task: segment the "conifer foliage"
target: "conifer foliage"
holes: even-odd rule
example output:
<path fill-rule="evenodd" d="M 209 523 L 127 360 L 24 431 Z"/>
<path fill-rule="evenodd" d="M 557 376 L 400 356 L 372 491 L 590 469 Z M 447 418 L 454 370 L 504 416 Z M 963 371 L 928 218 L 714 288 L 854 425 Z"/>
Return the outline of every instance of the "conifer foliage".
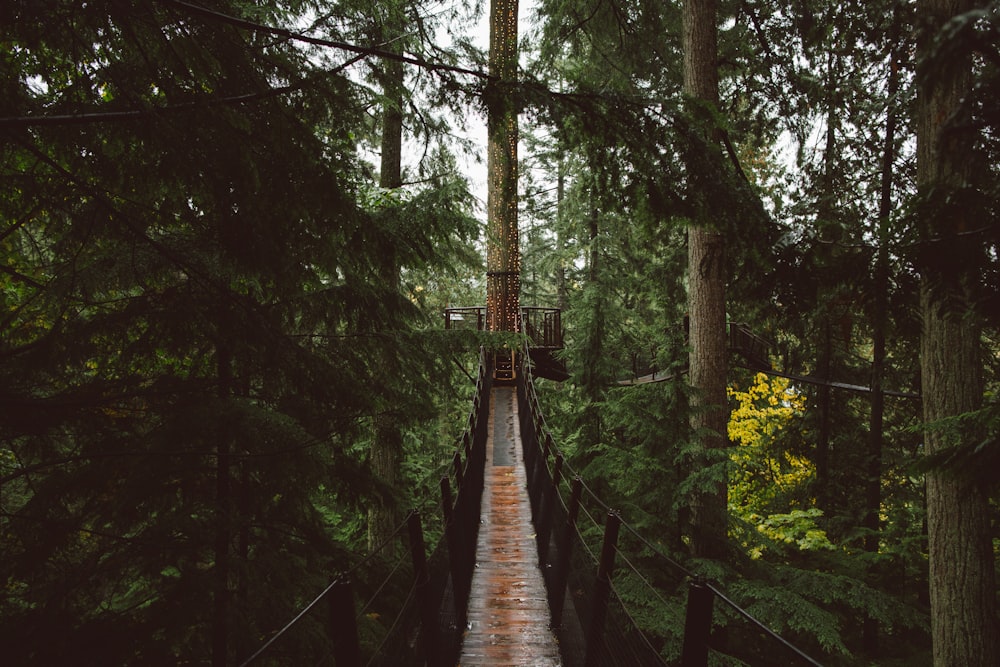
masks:
<path fill-rule="evenodd" d="M 9 664 L 230 664 L 245 657 L 349 563 L 335 536 L 373 484 L 349 447 L 377 392 L 374 346 L 396 347 L 370 332 L 399 327 L 415 311 L 379 268 L 389 246 L 400 266 L 421 266 L 439 257 L 432 239 L 449 235 L 464 218 L 448 214 L 461 192 L 431 196 L 441 214 L 412 227 L 391 216 L 373 216 L 357 204 L 358 184 L 364 181 L 356 153 L 363 118 L 358 91 L 342 71 L 348 56 L 311 57 L 292 43 L 187 11 L 183 3 L 99 0 L 92 2 L 12 3 L 13 20 L 2 22 L 0 171 L 0 328 L 0 441 L 2 576 L 0 639 Z M 201 3 L 215 12 L 280 25 L 310 8 L 307 2 L 256 4 L 221 1 Z M 308 626 L 291 640 L 321 656 L 329 648 L 324 630 Z"/>
<path fill-rule="evenodd" d="M 540 2 L 536 73 L 564 95 L 538 115 L 558 160 L 536 153 L 557 196 L 534 214 L 556 227 L 548 242 L 560 253 L 558 270 L 529 263 L 526 273 L 549 271 L 570 325 L 565 353 L 576 387 L 544 387 L 548 420 L 609 506 L 625 508 L 674 552 L 709 556 L 706 575 L 730 583 L 739 600 L 829 665 L 930 660 L 932 618 L 939 647 L 965 643 L 963 657 L 935 664 L 966 664 L 968 654 L 993 655 L 995 630 L 996 480 L 996 182 L 996 105 L 986 101 L 997 84 L 997 3 L 719 2 L 664 3 Z M 733 341 L 738 321 L 769 340 L 766 366 L 796 378 L 790 384 L 753 378 Z M 712 648 L 749 664 L 783 664 L 726 620 Z M 650 633 L 664 641 L 663 657 L 672 661 L 671 604 L 635 596 Z M 728 383 L 729 402 L 689 390 L 704 386 L 704 334 L 713 338 L 713 359 Z M 718 45 L 683 39 L 685 11 L 702 8 L 716 15 L 700 25 L 718 34 Z M 681 104 L 692 91 L 681 63 L 703 66 L 702 104 Z M 703 549 L 691 525 L 709 525 L 729 552 Z M 943 99 L 926 118 L 937 124 L 920 139 L 918 98 Z M 721 406 L 729 416 L 729 443 L 717 422 L 706 424 L 707 406 Z M 702 260 L 706 240 L 683 230 L 716 233 L 717 261 Z M 705 276 L 715 289 L 711 310 L 695 311 Z M 951 148 L 938 161 L 917 157 L 922 146 Z M 928 570 L 927 535 L 944 534 Z M 920 434 L 919 393 L 935 407 L 924 412 L 927 432 Z M 939 600 L 930 605 L 928 574 L 936 570 Z M 603 263 L 599 281 L 585 275 L 596 253 Z M 921 368 L 919 336 L 936 340 Z M 705 517 L 697 494 L 710 498 L 718 520 Z M 938 7 L 935 21 L 917 11 L 920 4 Z M 602 391 L 588 391 L 588 378 L 603 377 Z M 677 423 L 692 412 L 691 430 Z M 710 459 L 699 445 L 714 441 Z M 728 474 L 728 500 L 719 489 Z M 942 484 L 955 494 L 942 502 Z M 943 179 L 933 170 L 954 167 Z"/>

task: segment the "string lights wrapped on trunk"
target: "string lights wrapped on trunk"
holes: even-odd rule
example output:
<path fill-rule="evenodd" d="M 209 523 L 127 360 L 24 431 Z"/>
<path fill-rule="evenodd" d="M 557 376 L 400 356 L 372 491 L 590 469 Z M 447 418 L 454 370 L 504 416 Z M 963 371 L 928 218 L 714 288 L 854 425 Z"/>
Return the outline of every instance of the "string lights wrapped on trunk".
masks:
<path fill-rule="evenodd" d="M 520 332 L 520 260 L 518 227 L 517 164 L 518 124 L 515 91 L 517 80 L 517 27 L 518 0 L 493 0 L 491 6 L 489 80 L 487 95 L 488 125 L 487 280 L 487 305 L 486 328 L 491 331 Z"/>

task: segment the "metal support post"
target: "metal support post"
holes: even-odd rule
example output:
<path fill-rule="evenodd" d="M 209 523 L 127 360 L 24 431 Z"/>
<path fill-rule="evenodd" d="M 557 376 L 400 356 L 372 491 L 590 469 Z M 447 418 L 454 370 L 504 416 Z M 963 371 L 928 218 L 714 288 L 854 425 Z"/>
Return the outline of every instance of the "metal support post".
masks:
<path fill-rule="evenodd" d="M 551 483 L 544 492 L 541 503 L 540 516 L 536 523 L 539 563 L 540 567 L 544 568 L 547 563 L 551 530 L 555 505 L 558 497 L 563 457 L 557 453 L 554 464 Z"/>
<path fill-rule="evenodd" d="M 331 618 L 331 627 L 334 657 L 337 667 L 361 667 L 361 655 L 351 582 L 348 578 L 344 577 L 336 580 L 327 595 Z"/>
<path fill-rule="evenodd" d="M 557 553 L 557 562 L 554 569 L 552 587 L 550 595 L 551 628 L 556 629 L 561 627 L 562 617 L 573 543 L 576 531 L 576 524 L 582 492 L 582 480 L 578 475 L 572 483 L 567 516 Z"/>
<path fill-rule="evenodd" d="M 607 513 L 601 556 L 595 586 L 591 617 L 587 637 L 587 646 L 585 662 L 585 667 L 594 667 L 599 664 L 604 644 L 604 633 L 608 603 L 610 598 L 611 576 L 613 572 L 616 547 L 621 520 L 617 512 L 612 510 Z"/>
<path fill-rule="evenodd" d="M 708 653 L 712 622 L 712 611 L 714 596 L 711 590 L 703 579 L 699 577 L 691 581 L 689 588 L 686 612 L 683 647 L 681 663 L 682 667 L 706 667 L 708 663 Z"/>
<path fill-rule="evenodd" d="M 437 610 L 431 597 L 430 580 L 420 514 L 418 510 L 412 510 L 407 519 L 411 557 L 414 569 L 415 589 L 419 608 L 421 628 L 420 633 L 420 640 L 427 667 L 439 667 L 442 663 L 440 658 L 437 616 Z"/>

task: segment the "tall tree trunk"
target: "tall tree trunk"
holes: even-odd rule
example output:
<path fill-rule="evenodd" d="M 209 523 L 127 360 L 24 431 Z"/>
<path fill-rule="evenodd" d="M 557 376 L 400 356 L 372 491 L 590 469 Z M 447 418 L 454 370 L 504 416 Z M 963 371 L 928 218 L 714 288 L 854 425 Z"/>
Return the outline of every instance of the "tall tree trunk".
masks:
<path fill-rule="evenodd" d="M 216 448 L 216 516 L 213 577 L 212 667 L 224 667 L 228 664 L 229 640 L 230 595 L 229 584 L 231 565 L 230 543 L 232 539 L 233 511 L 233 496 L 231 486 L 231 459 L 232 445 L 228 425 L 223 423 L 219 433 Z M 219 340 L 216 345 L 216 359 L 219 396 L 224 400 L 230 399 L 233 385 L 232 356 L 228 344 L 230 333 L 228 325 L 224 323 L 218 329 Z"/>
<path fill-rule="evenodd" d="M 873 359 L 871 371 L 871 406 L 866 471 L 865 509 L 862 524 L 866 531 L 864 546 L 866 552 L 875 554 L 879 552 L 884 405 L 883 382 L 886 359 L 886 340 L 889 279 L 888 226 L 892 209 L 897 113 L 895 98 L 899 87 L 898 57 L 900 24 L 900 14 L 898 5 L 894 8 L 890 34 L 889 75 L 887 86 L 886 125 L 882 161 L 878 226 L 878 247 L 876 253 L 874 272 L 873 331 Z M 863 646 L 868 657 L 876 657 L 879 649 L 879 623 L 868 616 L 863 625 Z"/>
<path fill-rule="evenodd" d="M 398 418 L 390 401 L 381 401 L 374 418 L 372 442 L 369 461 L 373 475 L 385 485 L 388 493 L 376 497 L 368 513 L 368 546 L 371 553 L 388 541 L 400 520 L 395 496 L 402 456 L 402 434 Z M 396 189 L 402 186 L 401 164 L 404 90 L 404 70 L 402 61 L 386 58 L 382 64 L 383 105 L 379 186 L 385 189 Z M 405 19 L 399 2 L 391 1 L 387 6 L 388 17 L 382 31 L 386 49 L 394 53 L 402 53 L 400 41 L 405 29 Z M 400 268 L 394 253 L 390 249 L 380 259 L 380 272 L 383 283 L 398 288 L 400 284 Z M 387 378 L 397 378 L 396 357 L 390 349 L 382 358 L 381 365 Z M 386 546 L 386 551 L 393 552 L 394 547 Z"/>
<path fill-rule="evenodd" d="M 373 428 L 373 438 L 370 450 L 369 464 L 373 475 L 385 486 L 387 494 L 376 497 L 368 512 L 368 551 L 373 552 L 384 544 L 383 553 L 391 555 L 396 551 L 395 546 L 388 541 L 399 524 L 400 518 L 395 493 L 398 486 L 402 453 L 402 432 L 397 418 L 389 406 L 383 406 L 375 416 Z"/>
<path fill-rule="evenodd" d="M 584 450 L 584 461 L 589 462 L 593 459 L 595 447 L 601 440 L 601 418 L 600 409 L 607 380 L 602 365 L 606 332 L 605 319 L 605 294 L 601 276 L 600 251 L 600 222 L 599 211 L 595 205 L 591 210 L 587 223 L 590 254 L 588 259 L 585 307 L 592 312 L 587 313 L 588 323 L 583 337 L 582 354 L 582 370 L 580 382 L 585 403 L 581 428 L 581 439 Z M 591 193 L 592 200 L 597 200 L 593 189 Z"/>
<path fill-rule="evenodd" d="M 518 331 L 520 327 L 520 258 L 518 228 L 517 170 L 518 142 L 517 103 L 513 88 L 517 80 L 518 0 L 492 0 L 490 15 L 489 83 L 487 93 L 488 118 L 487 122 L 488 144 L 487 168 L 488 172 L 487 231 L 487 328 L 492 331 Z"/>
<path fill-rule="evenodd" d="M 826 129 L 821 198 L 818 204 L 818 230 L 821 241 L 817 249 L 817 273 L 819 280 L 817 287 L 816 302 L 819 309 L 819 348 L 817 352 L 817 374 L 828 382 L 833 378 L 835 355 L 833 343 L 834 298 L 838 291 L 841 277 L 836 264 L 836 246 L 824 242 L 840 240 L 842 233 L 836 203 L 837 135 L 841 110 L 838 98 L 839 74 L 839 57 L 831 52 L 827 57 L 827 66 L 825 90 L 827 107 Z M 818 506 L 825 511 L 833 510 L 830 489 L 831 467 L 830 452 L 833 435 L 833 419 L 834 397 L 830 386 L 822 383 L 817 390 L 817 404 L 819 419 L 816 448 L 816 496 Z"/>
<path fill-rule="evenodd" d="M 557 307 L 564 312 L 568 306 L 568 291 L 565 260 L 566 240 L 566 234 L 563 211 L 565 195 L 565 163 L 561 151 L 557 163 L 556 212 L 556 246 L 559 257 L 559 261 L 556 271 Z"/>
<path fill-rule="evenodd" d="M 975 253 L 982 251 L 960 234 L 968 222 L 956 207 L 926 206 L 920 222 L 924 245 L 920 290 L 922 317 L 921 369 L 926 451 L 931 455 L 978 436 L 961 428 L 941 429 L 938 421 L 978 410 L 982 404 L 982 363 L 979 315 L 974 311 Z M 930 594 L 934 664 L 939 667 L 1000 664 L 997 621 L 996 586 L 987 496 L 975 481 L 955 472 L 937 469 L 926 475 Z M 965 94 L 971 90 L 971 65 L 968 61 L 945 76 L 925 79 L 918 93 L 917 118 L 917 177 L 920 193 L 939 202 L 969 182 L 968 157 L 974 148 L 970 131 L 950 126 Z M 974 7 L 970 0 L 921 0 L 917 6 L 925 25 L 937 29 L 949 19 Z M 918 53 L 928 55 L 933 34 L 928 29 L 918 44 Z"/>
<path fill-rule="evenodd" d="M 725 297 L 725 237 L 713 228 L 706 212 L 699 212 L 688 231 L 690 347 L 690 364 L 689 379 L 693 389 L 691 427 L 705 455 L 702 460 L 708 464 L 717 459 L 709 453 L 727 447 L 727 343 Z M 715 106 L 718 100 L 717 57 L 717 0 L 685 0 L 683 10 L 684 91 L 693 100 Z M 692 532 L 691 539 L 692 552 L 699 557 L 717 557 L 723 555 L 728 526 L 727 485 L 725 474 L 721 474 L 695 491 L 690 499 Z M 706 137 L 711 147 L 714 137 Z"/>
<path fill-rule="evenodd" d="M 817 436 L 815 460 L 816 466 L 816 487 L 815 494 L 818 506 L 825 511 L 832 509 L 829 491 L 830 469 L 830 444 L 832 432 L 831 420 L 832 406 L 832 392 L 829 384 L 821 384 L 817 390 L 817 407 L 819 422 Z M 817 289 L 817 298 L 820 310 L 820 323 L 819 346 L 817 361 L 817 374 L 828 383 L 832 378 L 833 339 L 831 305 L 824 295 L 827 291 L 826 286 L 820 285 Z M 828 271 L 820 271 L 821 275 L 826 275 Z"/>

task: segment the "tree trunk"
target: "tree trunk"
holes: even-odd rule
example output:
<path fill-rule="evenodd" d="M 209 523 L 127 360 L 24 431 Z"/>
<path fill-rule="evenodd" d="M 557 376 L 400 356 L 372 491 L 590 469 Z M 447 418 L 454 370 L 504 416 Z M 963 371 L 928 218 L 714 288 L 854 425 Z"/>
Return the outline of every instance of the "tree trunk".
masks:
<path fill-rule="evenodd" d="M 836 175 L 837 135 L 841 110 L 838 98 L 840 59 L 835 53 L 827 54 L 826 91 L 827 114 L 821 200 L 817 204 L 819 237 L 823 241 L 839 240 L 843 234 L 837 208 Z M 821 241 L 816 249 L 818 283 L 816 293 L 816 302 L 819 309 L 819 349 L 817 353 L 817 374 L 828 383 L 834 376 L 835 352 L 833 342 L 834 298 L 839 290 L 840 275 L 836 264 L 837 258 L 836 246 Z M 834 511 L 831 489 L 831 465 L 830 452 L 833 439 L 833 420 L 834 398 L 830 384 L 821 384 L 817 391 L 817 404 L 819 419 L 816 448 L 816 503 L 828 514 Z"/>
<path fill-rule="evenodd" d="M 373 422 L 373 435 L 369 461 L 372 474 L 386 486 L 387 493 L 378 496 L 368 511 L 368 548 L 370 553 L 388 541 L 400 521 L 395 495 L 402 455 L 402 434 L 398 419 L 391 406 L 383 400 L 377 409 Z M 382 65 L 383 105 L 379 186 L 385 189 L 396 189 L 402 186 L 401 164 L 404 90 L 404 64 L 399 60 L 385 59 Z M 388 10 L 389 14 L 383 29 L 383 40 L 390 51 L 398 53 L 402 51 L 399 40 L 405 29 L 404 17 L 398 2 L 390 2 Z M 382 283 L 398 288 L 400 284 L 400 268 L 393 252 L 389 251 L 379 260 Z M 390 351 L 383 355 L 382 368 L 388 378 L 397 378 L 395 355 Z M 385 546 L 389 554 L 396 550 L 391 546 Z"/>
<path fill-rule="evenodd" d="M 886 360 L 886 336 L 889 280 L 888 225 L 892 210 L 897 112 L 895 100 L 899 87 L 898 58 L 900 23 L 899 6 L 894 9 L 890 37 L 889 76 L 887 87 L 887 111 L 881 175 L 879 215 L 877 232 L 878 246 L 876 253 L 874 272 L 873 331 L 873 359 L 871 373 L 871 406 L 867 452 L 865 506 L 862 524 L 866 531 L 864 546 L 865 552 L 878 554 L 880 541 L 881 478 L 882 469 L 884 404 L 883 383 Z M 866 654 L 872 658 L 877 657 L 879 646 L 879 623 L 868 616 L 863 625 L 863 644 Z"/>
<path fill-rule="evenodd" d="M 518 331 L 520 327 L 520 259 L 518 229 L 517 170 L 518 127 L 517 108 L 512 86 L 517 79 L 518 0 L 492 0 L 490 16 L 490 39 L 489 72 L 491 78 L 486 95 L 488 111 L 487 130 L 488 134 L 487 269 L 487 329 L 491 331 Z"/>
<path fill-rule="evenodd" d="M 213 577 L 212 667 L 224 667 L 228 664 L 230 600 L 229 582 L 231 566 L 230 544 L 232 539 L 233 503 L 231 484 L 231 458 L 232 446 L 228 425 L 223 423 L 219 433 L 216 448 L 216 516 Z M 219 328 L 219 340 L 216 346 L 217 379 L 219 383 L 218 394 L 223 399 L 230 399 L 233 381 L 231 352 L 228 347 L 229 327 L 223 323 Z"/>
<path fill-rule="evenodd" d="M 938 421 L 975 411 L 982 406 L 982 364 L 979 316 L 974 309 L 975 253 L 982 251 L 960 234 L 968 222 L 955 207 L 925 207 L 920 221 L 924 245 L 920 289 L 922 316 L 921 362 L 926 453 L 931 455 L 978 437 L 964 428 L 942 429 Z M 926 477 L 929 571 L 934 664 L 939 667 L 1000 664 L 997 621 L 996 588 L 987 496 L 975 482 L 956 472 L 934 469 Z M 918 92 L 917 121 L 917 182 L 922 196 L 951 199 L 950 192 L 967 184 L 969 155 L 974 149 L 971 133 L 948 126 L 961 104 L 962 97 L 971 90 L 971 63 L 967 62 L 949 75 L 925 80 Z M 937 28 L 953 16 L 974 8 L 970 0 L 923 0 L 917 5 L 925 25 Z M 933 34 L 929 29 L 918 44 L 918 51 L 927 56 Z"/>
<path fill-rule="evenodd" d="M 373 428 L 373 439 L 370 451 L 369 463 L 374 476 L 385 485 L 386 493 L 375 498 L 368 512 L 368 549 L 371 554 L 379 549 L 380 545 L 385 545 L 382 549 L 383 554 L 388 556 L 395 553 L 396 547 L 391 543 L 387 544 L 400 522 L 400 513 L 397 506 L 395 491 L 398 487 L 402 454 L 402 434 L 398 418 L 388 407 L 384 407 L 375 416 Z"/>
<path fill-rule="evenodd" d="M 690 381 L 695 391 L 692 400 L 691 427 L 704 452 L 728 447 L 727 430 L 728 415 L 726 390 L 727 360 L 725 299 L 725 245 L 722 235 L 701 227 L 692 226 L 688 234 L 689 251 Z M 691 498 L 692 552 L 698 557 L 717 557 L 722 556 L 728 525 L 726 477 L 721 477 L 696 490 Z M 701 458 L 706 465 L 720 458 L 707 455 Z"/>
<path fill-rule="evenodd" d="M 830 445 L 832 433 L 831 417 L 832 407 L 832 396 L 831 387 L 827 384 L 821 384 L 817 390 L 817 408 L 819 420 L 817 436 L 815 461 L 816 465 L 816 488 L 815 493 L 817 505 L 826 512 L 831 511 L 832 505 L 829 492 L 830 468 Z M 824 298 L 824 293 L 828 294 L 827 290 L 828 286 L 820 285 L 816 291 L 820 309 L 820 324 L 819 347 L 817 361 L 817 373 L 826 383 L 832 379 L 832 363 L 833 351 L 831 307 L 828 300 Z M 826 270 L 820 274 L 829 274 Z"/>
<path fill-rule="evenodd" d="M 997 643 L 995 578 L 987 494 L 972 481 L 948 470 L 932 470 L 926 476 L 930 590 L 934 663 L 938 667 L 1000 664 Z M 941 297 L 930 278 L 924 277 L 921 283 L 921 304 L 923 315 L 921 362 L 925 424 L 932 424 L 941 419 L 967 413 L 980 407 L 982 395 L 979 331 L 958 297 Z M 956 439 L 932 426 L 925 433 L 925 445 L 928 455 L 957 444 Z"/>
<path fill-rule="evenodd" d="M 585 402 L 581 427 L 581 442 L 584 449 L 584 460 L 588 463 L 593 460 L 595 448 L 602 438 L 600 406 L 604 398 L 604 390 L 608 379 L 603 371 L 604 344 L 606 335 L 604 287 L 602 283 L 600 257 L 600 221 L 599 212 L 596 205 L 591 209 L 587 224 L 590 253 L 588 261 L 585 307 L 593 312 L 586 314 L 589 321 L 584 334 L 581 352 L 582 370 L 580 381 L 583 397 Z M 592 189 L 591 199 L 596 201 L 596 194 Z"/>
<path fill-rule="evenodd" d="M 725 299 L 725 239 L 721 233 L 710 227 L 711 221 L 705 212 L 697 212 L 688 232 L 690 347 L 690 364 L 689 379 L 693 389 L 691 427 L 703 453 L 701 464 L 710 464 L 718 458 L 710 455 L 712 451 L 727 448 L 727 345 Z M 684 89 L 689 98 L 714 106 L 718 101 L 716 0 L 685 0 L 683 11 Z M 728 527 L 727 484 L 724 472 L 696 490 L 691 496 L 691 550 L 698 557 L 719 557 L 724 553 Z"/>
<path fill-rule="evenodd" d="M 556 215 L 556 246 L 559 257 L 556 278 L 557 300 L 557 307 L 564 313 L 568 306 L 568 292 L 565 257 L 566 245 L 566 233 L 563 212 L 565 193 L 565 167 L 564 160 L 560 151 L 557 164 Z"/>

